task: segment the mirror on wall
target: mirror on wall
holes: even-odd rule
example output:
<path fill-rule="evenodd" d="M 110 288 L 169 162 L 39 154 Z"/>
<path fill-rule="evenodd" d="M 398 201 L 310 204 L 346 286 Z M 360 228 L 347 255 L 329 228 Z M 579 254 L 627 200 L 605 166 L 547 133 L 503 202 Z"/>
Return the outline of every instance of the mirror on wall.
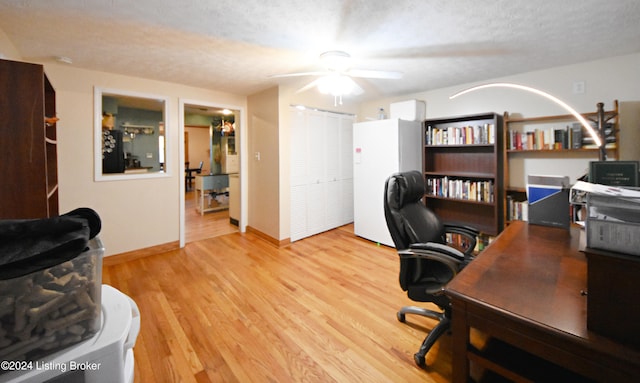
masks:
<path fill-rule="evenodd" d="M 95 88 L 95 180 L 107 180 L 158 177 L 166 176 L 168 172 L 166 160 L 168 156 L 167 133 L 166 123 L 167 119 L 168 101 L 166 97 L 134 92 L 100 88 Z"/>

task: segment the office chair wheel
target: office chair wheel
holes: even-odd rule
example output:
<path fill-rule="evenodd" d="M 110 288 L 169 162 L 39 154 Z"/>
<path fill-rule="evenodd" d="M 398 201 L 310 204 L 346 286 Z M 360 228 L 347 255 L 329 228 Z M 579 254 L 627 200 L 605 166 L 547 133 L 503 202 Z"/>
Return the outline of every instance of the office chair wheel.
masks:
<path fill-rule="evenodd" d="M 425 356 L 418 354 L 420 353 L 415 353 L 417 354 L 414 354 L 414 360 L 417 366 L 424 368 L 426 365 Z"/>
<path fill-rule="evenodd" d="M 397 318 L 400 322 L 404 323 L 406 318 L 405 319 L 405 314 L 400 312 L 397 313 Z"/>

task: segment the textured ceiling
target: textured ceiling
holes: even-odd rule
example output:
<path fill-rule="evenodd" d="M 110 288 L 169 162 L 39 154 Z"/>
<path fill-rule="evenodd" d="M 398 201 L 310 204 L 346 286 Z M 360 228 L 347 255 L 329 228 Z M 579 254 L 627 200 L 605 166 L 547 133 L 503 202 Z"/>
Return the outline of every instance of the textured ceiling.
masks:
<path fill-rule="evenodd" d="M 340 49 L 351 53 L 354 68 L 404 72 L 403 80 L 357 80 L 366 91 L 362 99 L 411 93 L 613 56 L 640 52 L 640 0 L 457 0 L 453 1 L 431 0 L 192 0 L 188 1 L 162 0 L 0 0 L 0 26 L 25 60 L 47 62 L 58 56 L 70 57 L 76 67 L 166 81 L 246 95 L 280 84 L 305 85 L 314 77 L 270 79 L 269 75 L 322 69 L 317 56 L 324 51 Z"/>

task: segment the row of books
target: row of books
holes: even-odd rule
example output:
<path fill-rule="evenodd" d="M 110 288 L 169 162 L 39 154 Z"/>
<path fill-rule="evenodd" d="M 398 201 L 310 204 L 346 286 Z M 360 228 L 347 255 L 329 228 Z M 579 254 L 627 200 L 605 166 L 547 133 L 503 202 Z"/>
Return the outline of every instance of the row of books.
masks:
<path fill-rule="evenodd" d="M 446 243 L 451 246 L 463 252 L 467 250 L 471 245 L 466 237 L 462 235 L 454 233 L 446 233 Z M 488 245 L 492 243 L 495 237 L 482 233 L 476 237 L 476 243 L 474 249 L 474 253 L 478 253 L 485 249 Z"/>
<path fill-rule="evenodd" d="M 506 145 L 508 150 L 547 150 L 570 149 L 576 149 L 581 148 L 583 144 L 582 129 L 581 125 L 573 125 L 564 129 L 551 128 L 541 129 L 536 129 L 532 131 L 522 132 L 514 130 L 509 130 L 508 132 Z"/>
<path fill-rule="evenodd" d="M 581 124 L 576 123 L 564 128 L 544 128 L 524 132 L 513 130 L 508 131 L 506 144 L 507 150 L 549 150 L 572 149 L 578 149 L 591 146 L 594 144 L 593 138 L 584 132 Z M 615 142 L 615 135 L 613 131 L 613 125 L 609 124 L 605 127 L 606 143 L 611 144 Z"/>
<path fill-rule="evenodd" d="M 494 186 L 493 181 L 478 181 L 458 179 L 452 179 L 446 176 L 438 178 L 427 178 L 426 183 L 426 192 L 427 194 L 444 198 L 448 198 L 478 201 L 490 203 L 494 203 Z"/>
<path fill-rule="evenodd" d="M 517 220 L 528 221 L 528 200 L 522 201 L 514 200 L 512 196 L 507 196 L 507 200 L 506 209 L 507 209 L 506 216 L 507 220 Z"/>
<path fill-rule="evenodd" d="M 462 145 L 485 144 L 494 144 L 495 140 L 496 132 L 494 124 L 487 123 L 487 124 L 471 126 L 438 128 L 433 126 L 427 126 L 425 141 L 426 145 Z"/>

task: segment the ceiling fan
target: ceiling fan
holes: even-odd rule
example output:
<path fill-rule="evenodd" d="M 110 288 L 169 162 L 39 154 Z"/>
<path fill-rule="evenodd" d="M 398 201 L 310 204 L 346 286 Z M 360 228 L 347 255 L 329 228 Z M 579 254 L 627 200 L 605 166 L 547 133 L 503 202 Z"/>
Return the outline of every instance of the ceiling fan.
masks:
<path fill-rule="evenodd" d="M 299 93 L 317 86 L 320 92 L 326 94 L 334 95 L 335 105 L 342 104 L 342 96 L 349 94 L 361 94 L 365 91 L 351 78 L 400 79 L 404 74 L 400 72 L 371 70 L 355 69 L 350 68 L 351 62 L 351 57 L 347 52 L 334 50 L 325 52 L 320 55 L 320 61 L 324 64 L 327 69 L 323 71 L 303 72 L 270 76 L 275 78 L 284 77 L 315 76 L 322 76 L 296 91 Z"/>

